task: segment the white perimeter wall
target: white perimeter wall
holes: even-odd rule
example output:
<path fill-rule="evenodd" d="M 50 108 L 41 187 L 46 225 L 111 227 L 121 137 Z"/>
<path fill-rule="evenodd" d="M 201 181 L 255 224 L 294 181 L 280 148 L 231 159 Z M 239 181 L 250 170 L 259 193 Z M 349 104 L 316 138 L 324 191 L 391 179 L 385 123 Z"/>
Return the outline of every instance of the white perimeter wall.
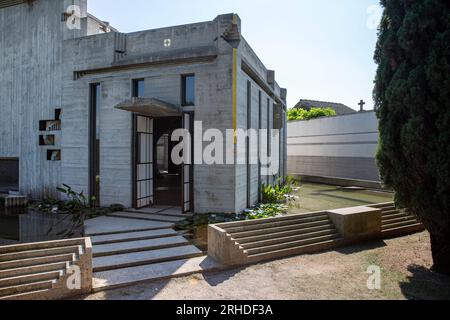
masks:
<path fill-rule="evenodd" d="M 288 170 L 290 175 L 301 175 L 364 180 L 379 181 L 378 170 L 376 166 L 375 159 L 378 141 L 378 121 L 374 111 L 342 116 L 323 118 L 307 121 L 294 121 L 288 123 Z"/>

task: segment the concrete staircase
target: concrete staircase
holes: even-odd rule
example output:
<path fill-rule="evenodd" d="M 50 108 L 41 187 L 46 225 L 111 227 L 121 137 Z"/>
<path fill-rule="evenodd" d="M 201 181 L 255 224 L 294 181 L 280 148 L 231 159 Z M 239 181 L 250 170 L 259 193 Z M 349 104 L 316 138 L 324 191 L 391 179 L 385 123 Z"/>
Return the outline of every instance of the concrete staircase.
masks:
<path fill-rule="evenodd" d="M 71 239 L 67 240 L 36 243 L 6 246 L 0 247 L 0 300 L 58 299 L 76 295 L 90 291 L 92 273 L 90 269 L 91 261 L 91 251 L 89 239 Z M 71 275 L 73 266 L 78 266 L 83 273 L 81 276 L 82 287 L 78 289 L 72 290 L 67 286 L 67 281 Z"/>
<path fill-rule="evenodd" d="M 221 233 L 227 238 L 217 242 L 222 244 L 229 243 L 234 244 L 234 248 L 230 248 L 230 258 L 235 261 L 228 261 L 232 264 L 247 264 L 301 254 L 314 253 L 336 247 L 342 244 L 342 238 L 330 219 L 327 213 L 322 213 L 300 214 L 270 219 L 220 224 L 220 228 L 223 232 Z M 215 249 L 221 250 L 223 249 L 210 247 L 208 252 L 214 257 Z M 214 237 L 214 232 L 210 232 L 209 235 Z M 218 226 L 210 226 L 214 229 Z"/>
<path fill-rule="evenodd" d="M 369 206 L 373 208 L 377 208 L 382 210 L 382 237 L 385 238 L 404 235 L 422 231 L 426 228 L 419 222 L 415 216 L 410 213 L 407 209 L 397 209 L 393 203 L 384 203 L 371 206 Z"/>
<path fill-rule="evenodd" d="M 217 264 L 206 257 L 202 251 L 189 243 L 189 241 L 173 229 L 174 223 L 183 220 L 186 216 L 181 214 L 181 210 L 176 208 L 148 208 L 140 210 L 131 210 L 115 213 L 103 218 L 102 225 L 97 229 L 95 221 L 91 222 L 92 227 L 88 228 L 93 245 L 93 290 L 98 291 L 125 286 L 142 282 L 185 275 L 202 271 L 208 269 L 216 268 Z M 125 230 L 123 222 L 133 223 Z M 110 224 L 111 228 L 104 229 L 106 223 Z"/>

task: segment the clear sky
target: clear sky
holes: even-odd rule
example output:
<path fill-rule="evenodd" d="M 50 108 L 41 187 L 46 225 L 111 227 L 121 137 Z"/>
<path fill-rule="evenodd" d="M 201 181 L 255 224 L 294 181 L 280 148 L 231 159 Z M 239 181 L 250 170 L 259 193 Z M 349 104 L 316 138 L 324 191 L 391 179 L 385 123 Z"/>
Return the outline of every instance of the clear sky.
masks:
<path fill-rule="evenodd" d="M 339 102 L 346 104 L 354 109 L 358 109 L 358 103 L 362 98 L 367 102 L 366 109 L 373 109 L 372 89 L 376 66 L 372 60 L 377 37 L 376 23 L 380 13 L 378 0 L 157 0 L 88 0 L 88 11 L 99 18 L 108 22 L 122 32 L 129 32 L 211 20 L 221 13 L 237 13 L 242 20 L 242 31 L 244 36 L 267 67 L 276 71 L 276 79 L 280 86 L 288 88 L 288 105 L 292 108 L 299 99 L 308 99 Z"/>

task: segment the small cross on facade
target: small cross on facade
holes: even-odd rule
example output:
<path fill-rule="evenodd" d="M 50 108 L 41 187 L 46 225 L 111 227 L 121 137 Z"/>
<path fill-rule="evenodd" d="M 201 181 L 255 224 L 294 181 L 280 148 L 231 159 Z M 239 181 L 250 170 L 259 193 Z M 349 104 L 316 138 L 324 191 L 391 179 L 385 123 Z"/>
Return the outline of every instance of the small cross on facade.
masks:
<path fill-rule="evenodd" d="M 367 104 L 363 101 L 365 100 L 361 100 L 358 105 L 360 106 L 360 112 L 363 112 L 364 110 L 364 105 Z"/>

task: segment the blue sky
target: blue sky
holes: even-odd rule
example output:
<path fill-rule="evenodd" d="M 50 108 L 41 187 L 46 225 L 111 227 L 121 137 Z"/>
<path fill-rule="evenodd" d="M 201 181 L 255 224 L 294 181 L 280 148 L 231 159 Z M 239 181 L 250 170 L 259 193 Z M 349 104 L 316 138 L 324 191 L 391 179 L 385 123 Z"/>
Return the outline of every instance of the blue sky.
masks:
<path fill-rule="evenodd" d="M 357 104 L 362 98 L 367 102 L 366 109 L 373 109 L 372 91 L 376 67 L 372 59 L 377 37 L 376 28 L 368 26 L 368 21 L 377 21 L 378 0 L 220 0 L 165 0 L 88 0 L 88 11 L 103 20 L 108 21 L 122 32 L 128 32 L 212 20 L 219 14 L 236 12 L 242 18 L 242 31 L 244 36 L 267 67 L 276 70 L 276 79 L 280 86 L 288 88 L 288 104 L 291 108 L 300 98 L 339 102 L 346 104 L 355 109 L 359 109 Z"/>

